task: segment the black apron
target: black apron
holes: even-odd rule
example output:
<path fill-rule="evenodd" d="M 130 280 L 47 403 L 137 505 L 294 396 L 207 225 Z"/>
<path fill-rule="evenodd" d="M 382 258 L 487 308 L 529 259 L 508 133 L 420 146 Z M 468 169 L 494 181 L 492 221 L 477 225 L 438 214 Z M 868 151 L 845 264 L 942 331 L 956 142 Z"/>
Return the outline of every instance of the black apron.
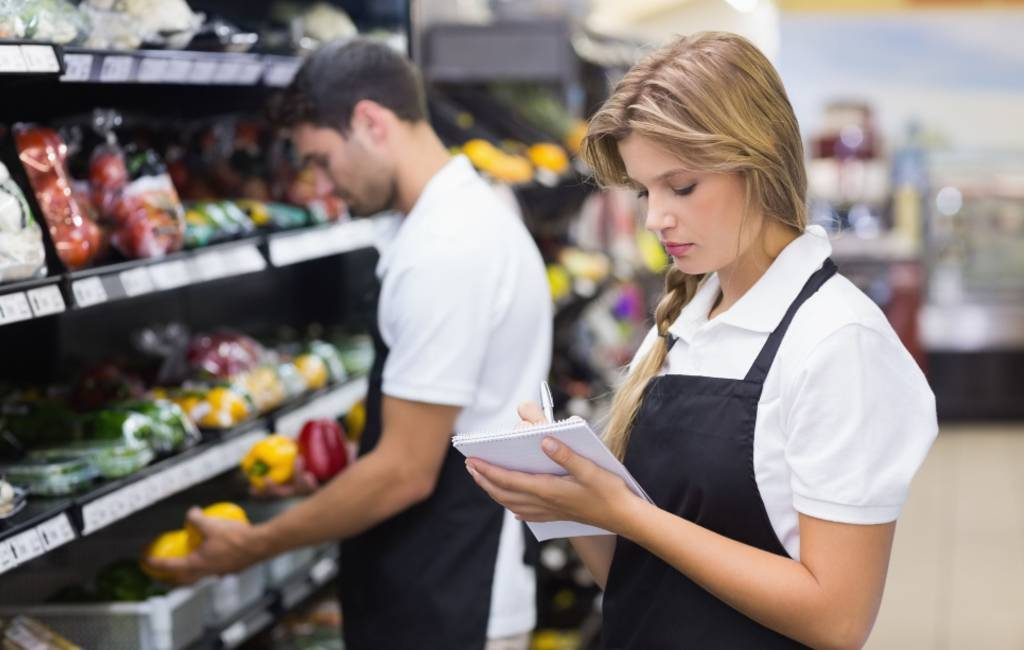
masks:
<path fill-rule="evenodd" d="M 463 456 L 450 446 L 431 497 L 371 529 L 342 543 L 339 581 L 344 618 L 343 633 L 347 650 L 477 650 L 485 647 L 491 595 L 504 510 L 477 487 L 466 470 Z M 360 455 L 372 451 L 381 437 L 382 374 L 389 351 L 375 324 L 373 331 L 376 355 L 369 382 L 366 425 L 360 443 Z"/>
<path fill-rule="evenodd" d="M 789 557 L 772 527 L 755 481 L 753 447 L 757 409 L 763 385 L 781 342 L 797 309 L 837 271 L 832 261 L 827 259 L 822 268 L 813 274 L 765 344 L 744 380 L 668 374 L 653 378 L 646 387 L 623 462 L 657 506 L 722 535 L 769 552 Z M 609 650 L 714 649 L 760 649 L 803 648 L 801 644 L 763 626 L 724 603 L 659 558 L 629 540 L 618 537 L 604 600 L 603 647 Z"/>

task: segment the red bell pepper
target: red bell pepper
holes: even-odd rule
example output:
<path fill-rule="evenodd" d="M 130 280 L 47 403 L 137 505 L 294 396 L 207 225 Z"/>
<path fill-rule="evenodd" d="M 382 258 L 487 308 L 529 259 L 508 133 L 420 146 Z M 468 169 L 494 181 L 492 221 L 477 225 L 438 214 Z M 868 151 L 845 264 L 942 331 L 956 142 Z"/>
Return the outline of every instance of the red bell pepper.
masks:
<path fill-rule="evenodd" d="M 345 438 L 344 433 L 339 423 L 333 420 L 325 419 L 307 421 L 303 427 L 299 436 L 298 444 L 306 471 L 312 473 L 318 481 L 323 482 L 328 480 L 343 470 L 348 464 L 348 454 L 344 442 Z"/>

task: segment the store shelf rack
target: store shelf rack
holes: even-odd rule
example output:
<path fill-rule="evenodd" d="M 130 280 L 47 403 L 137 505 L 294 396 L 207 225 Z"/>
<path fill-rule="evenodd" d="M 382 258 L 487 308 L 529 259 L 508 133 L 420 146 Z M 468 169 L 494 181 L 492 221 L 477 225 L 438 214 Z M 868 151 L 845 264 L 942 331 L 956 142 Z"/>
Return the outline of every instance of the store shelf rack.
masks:
<path fill-rule="evenodd" d="M 311 260 L 373 247 L 377 231 L 372 220 L 354 220 L 347 222 L 268 234 L 177 253 L 159 259 L 137 260 L 51 276 L 44 278 L 0 285 L 0 326 L 74 310 L 84 309 L 114 301 L 245 274 L 261 272 L 271 267 L 282 267 Z"/>
<path fill-rule="evenodd" d="M 86 493 L 69 498 L 47 499 L 32 499 L 23 511 L 10 520 L 0 523 L 0 574 L 18 567 L 76 539 L 93 533 L 165 499 L 235 468 L 252 444 L 275 429 L 285 415 L 292 419 L 309 415 L 337 417 L 344 414 L 366 395 L 367 379 L 360 377 L 307 395 L 275 412 L 226 431 L 214 434 L 198 446 L 152 465 L 128 477 L 103 483 Z"/>

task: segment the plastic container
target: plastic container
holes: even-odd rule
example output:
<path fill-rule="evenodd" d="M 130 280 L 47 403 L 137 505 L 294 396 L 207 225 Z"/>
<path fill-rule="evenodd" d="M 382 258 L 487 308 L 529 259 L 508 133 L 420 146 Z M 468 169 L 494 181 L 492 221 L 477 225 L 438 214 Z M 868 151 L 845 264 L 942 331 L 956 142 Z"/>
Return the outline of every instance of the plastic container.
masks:
<path fill-rule="evenodd" d="M 219 626 L 232 618 L 237 614 L 263 597 L 267 586 L 267 569 L 264 564 L 258 564 L 238 573 L 222 576 L 213 583 L 211 590 L 211 601 L 208 613 L 209 618 L 207 622 L 212 626 Z"/>
<path fill-rule="evenodd" d="M 90 485 L 99 473 L 87 458 L 70 456 L 57 456 L 46 459 L 29 459 L 0 469 L 0 473 L 11 483 L 27 490 L 30 494 L 42 496 L 62 496 L 72 494 Z"/>
<path fill-rule="evenodd" d="M 209 608 L 210 583 L 205 582 L 191 587 L 176 589 L 164 596 L 153 597 L 139 603 L 106 603 L 63 605 L 20 605 L 0 608 L 0 617 L 20 614 L 34 617 L 84 648 L 156 650 L 179 650 L 192 644 L 201 638 L 204 632 L 204 618 Z"/>
<path fill-rule="evenodd" d="M 155 457 L 155 452 L 147 445 L 135 445 L 112 441 L 110 442 L 93 442 L 78 444 L 47 450 L 34 451 L 29 454 L 30 459 L 44 461 L 64 457 L 85 458 L 96 470 L 100 476 L 111 479 L 127 476 L 147 466 Z"/>

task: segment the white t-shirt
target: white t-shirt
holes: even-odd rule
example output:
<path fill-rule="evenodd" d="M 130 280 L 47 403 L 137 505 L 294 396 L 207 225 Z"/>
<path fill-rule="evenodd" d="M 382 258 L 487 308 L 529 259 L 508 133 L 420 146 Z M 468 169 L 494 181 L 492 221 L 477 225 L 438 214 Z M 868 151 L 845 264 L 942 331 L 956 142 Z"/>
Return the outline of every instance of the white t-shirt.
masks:
<path fill-rule="evenodd" d="M 552 308 L 542 257 L 520 218 L 473 169 L 467 158 L 458 155 L 430 180 L 411 212 L 404 219 L 391 242 L 383 250 L 376 272 L 382 281 L 378 313 L 380 332 L 390 350 L 384 369 L 383 394 L 400 399 L 463 407 L 455 426 L 459 433 L 506 428 L 516 422 L 513 408 L 525 400 L 536 400 L 540 383 L 547 377 L 551 359 Z M 535 578 L 532 570 L 523 563 L 524 541 L 521 524 L 506 510 L 493 582 L 488 637 L 513 636 L 530 630 L 535 626 Z"/>
<path fill-rule="evenodd" d="M 875 524 L 896 521 L 912 480 L 938 432 L 934 396 L 917 364 L 905 349 L 880 309 L 844 276 L 833 276 L 797 310 L 764 384 L 756 418 L 753 453 L 756 482 L 774 530 L 792 558 L 800 559 L 798 513 L 832 521 L 855 524 Z M 721 289 L 717 275 L 711 275 L 668 330 L 678 338 L 661 373 L 743 379 L 769 336 L 809 278 L 832 252 L 825 230 L 814 225 L 783 250 L 759 281 L 732 307 L 709 321 L 707 317 Z M 633 361 L 642 358 L 658 336 L 653 327 Z"/>

